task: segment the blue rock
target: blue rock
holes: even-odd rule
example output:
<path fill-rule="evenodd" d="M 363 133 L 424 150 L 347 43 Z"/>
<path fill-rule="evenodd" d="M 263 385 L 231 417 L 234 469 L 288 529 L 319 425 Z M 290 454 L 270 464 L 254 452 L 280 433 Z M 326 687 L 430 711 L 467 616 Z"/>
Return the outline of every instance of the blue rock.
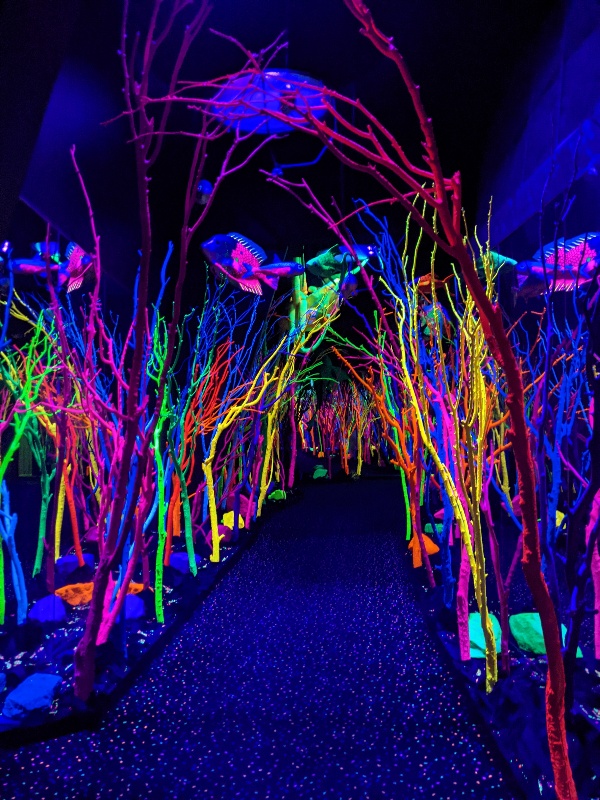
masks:
<path fill-rule="evenodd" d="M 63 679 L 58 675 L 39 673 L 33 673 L 8 694 L 2 711 L 3 715 L 13 720 L 24 720 L 31 712 L 49 710 L 57 690 Z"/>
<path fill-rule="evenodd" d="M 47 595 L 34 603 L 28 615 L 29 618 L 43 623 L 50 622 L 63 622 L 67 616 L 65 603 L 61 598 L 55 595 Z"/>
<path fill-rule="evenodd" d="M 170 566 L 175 570 L 183 574 L 187 574 L 190 573 L 189 562 L 188 556 L 186 552 L 178 552 L 176 553 L 172 553 L 170 559 Z M 202 558 L 196 554 L 195 557 L 197 566 L 202 562 Z"/>
<path fill-rule="evenodd" d="M 142 599 L 138 595 L 127 595 L 125 602 L 125 618 L 129 620 L 144 618 L 145 614 L 145 605 Z"/>
<path fill-rule="evenodd" d="M 69 574 L 76 570 L 79 566 L 77 556 L 73 554 L 67 555 L 58 559 L 55 564 L 55 568 L 58 575 L 64 576 Z M 89 553 L 84 553 L 83 558 L 86 566 L 93 570 L 95 566 L 95 562 L 93 554 Z"/>
<path fill-rule="evenodd" d="M 10 730 L 14 729 L 20 725 L 19 721 L 11 719 L 0 713 L 0 733 Z"/>
<path fill-rule="evenodd" d="M 4 673 L 0 673 L 0 692 L 2 692 L 6 686 L 6 674 Z"/>

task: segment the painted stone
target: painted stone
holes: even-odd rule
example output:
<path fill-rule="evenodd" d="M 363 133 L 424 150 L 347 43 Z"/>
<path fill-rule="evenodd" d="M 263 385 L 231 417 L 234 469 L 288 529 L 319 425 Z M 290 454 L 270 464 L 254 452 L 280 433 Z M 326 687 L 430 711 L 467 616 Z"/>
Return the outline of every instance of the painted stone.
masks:
<path fill-rule="evenodd" d="M 218 532 L 221 537 L 224 543 L 230 543 L 233 539 L 233 528 L 227 527 L 229 526 L 222 524 L 218 524 Z"/>
<path fill-rule="evenodd" d="M 32 712 L 50 709 L 56 692 L 63 679 L 57 675 L 41 673 L 34 673 L 18 685 L 6 698 L 2 713 L 7 717 L 14 720 L 23 720 Z"/>
<path fill-rule="evenodd" d="M 509 617 L 509 624 L 511 632 L 516 641 L 518 646 L 524 651 L 536 655 L 545 655 L 546 651 L 540 618 L 538 613 L 534 612 L 524 612 L 526 613 L 516 614 Z M 561 625 L 563 640 L 566 634 L 566 627 Z M 579 647 L 576 654 L 578 658 L 582 658 L 582 653 Z"/>
<path fill-rule="evenodd" d="M 426 534 L 433 535 L 434 533 L 434 528 L 430 523 L 426 523 L 424 527 L 424 531 Z M 443 524 L 435 524 L 435 534 L 439 537 L 443 530 Z"/>
<path fill-rule="evenodd" d="M 67 616 L 65 603 L 61 598 L 55 595 L 47 595 L 34 603 L 28 614 L 29 618 L 43 623 L 52 622 L 56 623 L 65 621 Z"/>
<path fill-rule="evenodd" d="M 55 568 L 58 575 L 68 575 L 79 567 L 77 556 L 72 554 L 59 558 L 55 563 Z M 95 567 L 95 561 L 94 556 L 90 553 L 83 554 L 83 558 L 85 565 L 93 571 Z"/>
<path fill-rule="evenodd" d="M 421 567 L 423 563 L 420 543 L 416 534 L 413 535 L 408 545 L 408 549 L 412 551 L 413 568 L 417 568 Z M 439 552 L 439 547 L 430 537 L 425 534 L 422 534 L 426 552 L 429 555 L 433 555 Z"/>
<path fill-rule="evenodd" d="M 240 493 L 239 500 L 239 512 L 242 517 L 245 518 L 247 514 L 249 503 L 249 499 L 244 495 Z M 235 495 L 236 494 L 232 493 L 227 496 L 226 501 L 226 511 L 233 511 L 235 503 Z M 252 505 L 255 507 L 257 501 L 254 501 Z"/>
<path fill-rule="evenodd" d="M 93 581 L 86 583 L 69 584 L 56 590 L 55 594 L 71 606 L 77 606 L 86 604 L 91 601 L 93 589 Z"/>
<path fill-rule="evenodd" d="M 234 511 L 230 511 L 223 514 L 222 520 L 222 524 L 228 528 L 232 530 L 234 529 Z M 245 526 L 241 514 L 238 517 L 238 530 L 243 530 Z"/>
<path fill-rule="evenodd" d="M 276 489 L 268 495 L 268 499 L 272 501 L 281 501 L 286 499 L 286 492 L 280 489 Z"/>
<path fill-rule="evenodd" d="M 75 606 L 84 605 L 91 602 L 93 587 L 93 582 L 69 584 L 60 588 L 56 589 L 55 594 L 71 606 Z M 131 582 L 128 588 L 128 594 L 135 594 L 140 593 L 143 589 L 143 584 Z"/>
<path fill-rule="evenodd" d="M 171 554 L 169 564 L 171 568 L 182 574 L 186 574 L 190 573 L 189 560 L 186 552 L 177 552 Z M 201 557 L 196 554 L 195 557 L 197 566 L 202 561 Z"/>
<path fill-rule="evenodd" d="M 125 599 L 125 618 L 128 620 L 139 619 L 145 617 L 145 605 L 142 599 L 138 596 L 134 594 L 129 594 Z"/>
<path fill-rule="evenodd" d="M 470 658 L 485 658 L 485 640 L 479 612 L 469 613 Z M 489 614 L 495 638 L 496 648 L 496 653 L 501 653 L 501 627 L 497 617 L 493 614 Z"/>

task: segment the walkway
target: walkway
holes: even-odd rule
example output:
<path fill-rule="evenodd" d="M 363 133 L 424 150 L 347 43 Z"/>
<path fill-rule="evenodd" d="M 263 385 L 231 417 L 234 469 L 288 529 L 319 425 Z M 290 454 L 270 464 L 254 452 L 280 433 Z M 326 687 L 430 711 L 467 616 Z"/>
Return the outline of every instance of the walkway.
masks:
<path fill-rule="evenodd" d="M 61 798 L 111 798 L 260 798 L 310 798 L 415 800 L 419 798 L 513 800 L 518 797 L 492 745 L 479 728 L 413 603 L 402 531 L 403 514 L 400 484 L 386 480 L 357 483 L 308 486 L 303 499 L 273 514 L 262 529 L 258 542 L 247 552 L 118 706 L 107 716 L 101 729 L 23 748 L 18 753 L 0 752 L 0 798 Z"/>

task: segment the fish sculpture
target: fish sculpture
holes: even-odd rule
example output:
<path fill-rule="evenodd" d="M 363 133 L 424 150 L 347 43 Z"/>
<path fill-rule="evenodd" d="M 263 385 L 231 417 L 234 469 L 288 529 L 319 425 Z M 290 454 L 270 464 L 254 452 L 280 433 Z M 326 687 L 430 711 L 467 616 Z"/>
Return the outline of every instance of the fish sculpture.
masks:
<path fill-rule="evenodd" d="M 349 265 L 353 265 L 353 257 L 348 247 L 338 245 L 334 245 L 333 247 L 318 254 L 307 262 L 306 266 L 309 271 L 316 276 L 325 279 L 330 279 L 347 270 Z M 372 258 L 378 255 L 376 246 L 370 245 L 354 245 L 354 250 L 359 261 L 364 265 Z"/>
<path fill-rule="evenodd" d="M 515 293 L 517 297 L 526 298 L 544 294 L 548 287 L 559 292 L 570 292 L 589 283 L 597 272 L 600 265 L 600 232 L 592 232 L 566 240 L 562 238 L 545 246 L 534 255 L 533 259 L 519 262 L 515 266 L 518 287 Z"/>
<path fill-rule="evenodd" d="M 213 191 L 213 186 L 207 179 L 203 179 L 198 182 L 196 197 L 196 202 L 201 205 L 206 205 L 209 201 Z"/>
<path fill-rule="evenodd" d="M 491 250 L 487 252 L 488 263 L 494 276 L 502 272 L 508 271 L 509 268 L 516 266 L 517 261 Z M 485 272 L 483 257 L 478 257 L 475 262 L 475 265 L 479 276 L 482 281 L 485 281 L 486 271 Z"/>
<path fill-rule="evenodd" d="M 66 261 L 61 260 L 58 242 L 37 242 L 32 245 L 33 254 L 30 258 L 16 259 L 7 258 L 5 266 L 15 275 L 33 275 L 42 279 L 46 278 L 48 268 L 52 272 L 56 272 L 59 288 L 66 286 L 67 292 L 71 292 L 81 287 L 88 272 L 93 264 L 93 258 L 74 242 L 68 244 L 65 253 Z"/>
<path fill-rule="evenodd" d="M 423 332 L 426 336 L 433 336 L 437 325 L 442 332 L 447 334 L 451 327 L 451 322 L 447 312 L 439 302 L 434 303 L 426 303 L 422 305 L 421 312 L 421 324 Z"/>
<path fill-rule="evenodd" d="M 355 274 L 357 268 L 353 271 L 348 271 L 344 274 L 339 273 L 320 286 L 308 286 L 305 275 L 295 279 L 291 297 L 289 320 L 289 329 L 297 333 L 308 334 L 317 326 L 334 316 L 339 310 L 343 301 L 348 300 L 356 294 L 358 289 L 358 281 Z"/>
<path fill-rule="evenodd" d="M 341 275 L 338 281 L 337 291 L 342 300 L 347 300 L 356 295 L 358 288 L 358 281 L 354 271 L 349 271 L 342 277 Z"/>
<path fill-rule="evenodd" d="M 65 253 L 67 260 L 66 271 L 68 276 L 67 283 L 67 293 L 80 289 L 89 274 L 93 264 L 93 260 L 91 256 L 84 251 L 80 246 L 73 242 L 70 242 L 67 247 Z"/>
<path fill-rule="evenodd" d="M 206 257 L 213 272 L 224 277 L 231 283 L 246 292 L 263 295 L 262 283 L 273 289 L 277 289 L 279 277 L 293 277 L 304 273 L 304 266 L 296 262 L 276 262 L 265 266 L 266 253 L 252 241 L 237 233 L 230 233 L 226 235 L 217 234 L 201 245 L 202 252 Z"/>
<path fill-rule="evenodd" d="M 428 298 L 433 294 L 433 288 L 435 288 L 435 292 L 437 293 L 441 292 L 444 288 L 455 277 L 452 275 L 448 276 L 444 279 L 434 278 L 432 283 L 432 275 L 429 273 L 416 279 L 414 286 L 422 295 Z"/>

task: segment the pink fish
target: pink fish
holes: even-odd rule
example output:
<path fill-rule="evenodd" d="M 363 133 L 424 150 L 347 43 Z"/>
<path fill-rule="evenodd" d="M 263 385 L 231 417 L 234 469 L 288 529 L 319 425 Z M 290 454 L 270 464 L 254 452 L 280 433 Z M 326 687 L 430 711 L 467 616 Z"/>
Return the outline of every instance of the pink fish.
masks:
<path fill-rule="evenodd" d="M 45 280 L 47 267 L 52 272 L 56 272 L 60 289 L 66 284 L 66 291 L 70 292 L 81 288 L 85 277 L 93 263 L 93 259 L 80 246 L 73 242 L 68 243 L 65 253 L 67 261 L 61 261 L 57 242 L 50 242 L 47 248 L 46 242 L 38 242 L 33 245 L 34 255 L 29 258 L 9 260 L 8 267 L 15 275 L 33 275 Z"/>
<path fill-rule="evenodd" d="M 524 298 L 544 294 L 547 286 L 556 291 L 574 291 L 576 287 L 582 286 L 592 280 L 600 264 L 600 232 L 593 232 L 566 240 L 560 239 L 557 244 L 551 243 L 535 254 L 532 260 L 519 262 L 516 267 L 518 285 L 517 296 Z"/>
<path fill-rule="evenodd" d="M 280 277 L 290 277 L 304 273 L 304 266 L 295 262 L 278 262 L 265 266 L 266 255 L 260 247 L 247 238 L 235 233 L 230 233 L 226 235 L 217 234 L 200 246 L 214 273 L 222 275 L 231 283 L 244 291 L 260 295 L 264 293 L 260 282 L 275 290 Z"/>

